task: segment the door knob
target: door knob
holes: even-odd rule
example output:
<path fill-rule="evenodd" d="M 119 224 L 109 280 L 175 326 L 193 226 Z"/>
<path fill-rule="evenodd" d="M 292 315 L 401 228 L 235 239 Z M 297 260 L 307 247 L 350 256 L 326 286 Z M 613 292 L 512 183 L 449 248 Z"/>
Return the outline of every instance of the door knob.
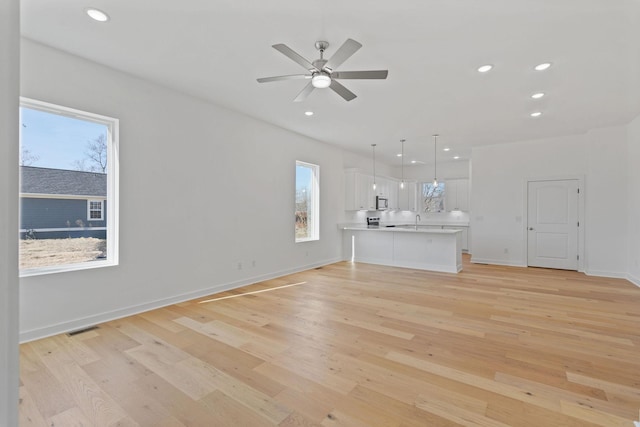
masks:
<path fill-rule="evenodd" d="M 529 230 L 532 231 L 535 229 L 533 227 L 529 227 Z"/>

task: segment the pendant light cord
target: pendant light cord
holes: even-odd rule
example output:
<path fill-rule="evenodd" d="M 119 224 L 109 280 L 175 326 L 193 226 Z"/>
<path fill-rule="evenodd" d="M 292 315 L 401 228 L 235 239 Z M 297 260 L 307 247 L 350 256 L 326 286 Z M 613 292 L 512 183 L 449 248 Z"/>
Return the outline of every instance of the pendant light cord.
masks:
<path fill-rule="evenodd" d="M 434 185 L 437 185 L 437 138 L 439 135 L 437 134 L 432 135 L 434 136 Z"/>
<path fill-rule="evenodd" d="M 376 144 L 371 144 L 372 148 L 373 160 L 373 187 L 375 191 L 376 185 L 376 181 L 375 162 L 375 150 Z"/>
<path fill-rule="evenodd" d="M 404 145 L 405 139 L 401 139 L 401 187 L 404 188 Z"/>

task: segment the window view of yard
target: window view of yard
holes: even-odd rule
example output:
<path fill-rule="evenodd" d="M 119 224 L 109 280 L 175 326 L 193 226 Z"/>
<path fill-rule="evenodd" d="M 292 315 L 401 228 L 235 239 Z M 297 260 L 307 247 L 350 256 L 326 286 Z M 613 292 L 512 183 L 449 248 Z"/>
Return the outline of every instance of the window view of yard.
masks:
<path fill-rule="evenodd" d="M 319 212 L 318 205 L 318 166 L 301 162 L 296 162 L 296 182 L 295 205 L 295 238 L 296 242 L 302 241 L 315 240 L 319 239 L 318 232 L 318 216 Z"/>
<path fill-rule="evenodd" d="M 443 212 L 445 209 L 444 205 L 445 197 L 445 183 L 441 182 L 435 187 L 432 182 L 422 183 L 422 211 L 426 213 L 433 212 Z"/>
<path fill-rule="evenodd" d="M 21 270 L 70 265 L 108 259 L 108 184 L 111 141 L 111 127 L 110 120 L 91 114 L 30 100 L 24 100 L 20 109 L 20 142 L 21 146 L 20 165 L 20 228 L 19 257 Z"/>
<path fill-rule="evenodd" d="M 21 239 L 19 248 L 20 268 L 23 269 L 80 263 L 106 258 L 106 239 L 86 238 L 82 238 L 46 239 Z"/>

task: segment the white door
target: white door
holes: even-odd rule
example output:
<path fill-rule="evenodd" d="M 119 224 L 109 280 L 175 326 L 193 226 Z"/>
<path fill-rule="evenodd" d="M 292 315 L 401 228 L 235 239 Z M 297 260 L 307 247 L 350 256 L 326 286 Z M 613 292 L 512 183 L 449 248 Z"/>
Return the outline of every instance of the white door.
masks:
<path fill-rule="evenodd" d="M 556 181 L 532 181 L 528 183 L 528 266 L 574 270 L 578 270 L 578 187 L 578 180 L 558 180 Z"/>

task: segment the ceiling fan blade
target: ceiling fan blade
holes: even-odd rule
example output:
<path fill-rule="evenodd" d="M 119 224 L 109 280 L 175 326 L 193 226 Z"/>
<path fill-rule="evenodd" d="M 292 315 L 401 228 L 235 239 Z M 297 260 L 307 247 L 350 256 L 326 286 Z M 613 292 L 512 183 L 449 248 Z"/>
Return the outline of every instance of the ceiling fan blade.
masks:
<path fill-rule="evenodd" d="M 272 46 L 272 47 L 302 66 L 306 69 L 310 71 L 319 71 L 313 64 L 287 46 L 283 44 L 276 44 Z"/>
<path fill-rule="evenodd" d="M 260 83 L 270 82 L 277 81 L 288 80 L 309 79 L 313 76 L 312 75 L 300 74 L 294 74 L 296 75 L 291 75 L 275 76 L 271 77 L 259 78 L 256 80 Z"/>
<path fill-rule="evenodd" d="M 351 71 L 333 72 L 331 75 L 332 78 L 343 79 L 386 79 L 388 74 L 388 70 L 370 70 L 368 71 Z"/>
<path fill-rule="evenodd" d="M 310 81 L 305 87 L 297 96 L 294 100 L 294 102 L 300 102 L 304 101 L 315 88 L 314 87 Z"/>
<path fill-rule="evenodd" d="M 336 69 L 338 67 L 358 50 L 363 46 L 360 43 L 352 39 L 347 39 L 343 44 L 333 55 L 327 62 L 324 66 L 324 68 L 328 68 L 332 70 Z"/>
<path fill-rule="evenodd" d="M 350 101 L 357 97 L 356 96 L 356 95 L 348 89 L 341 84 L 335 80 L 332 80 L 331 84 L 329 87 L 335 92 L 345 99 L 346 101 Z"/>

